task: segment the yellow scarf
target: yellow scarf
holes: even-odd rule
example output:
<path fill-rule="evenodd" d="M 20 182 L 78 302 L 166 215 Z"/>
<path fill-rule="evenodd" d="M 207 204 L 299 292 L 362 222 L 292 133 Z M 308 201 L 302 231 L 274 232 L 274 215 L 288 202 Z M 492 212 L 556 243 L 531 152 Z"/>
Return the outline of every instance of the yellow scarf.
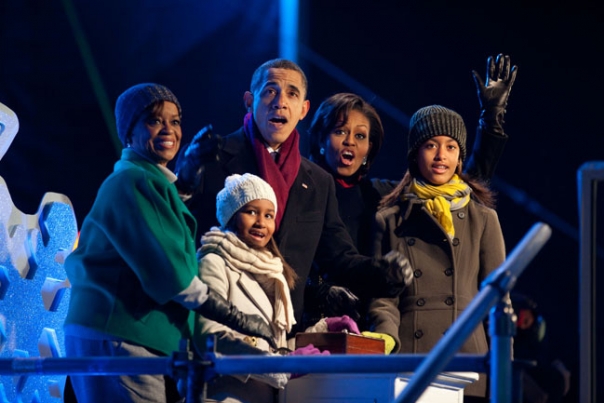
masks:
<path fill-rule="evenodd" d="M 471 188 L 455 173 L 448 183 L 438 186 L 432 185 L 414 178 L 408 190 L 410 192 L 403 195 L 403 200 L 415 199 L 419 199 L 423 201 L 426 208 L 437 220 L 442 226 L 451 239 L 455 236 L 455 230 L 451 212 L 462 208 L 468 204 L 470 199 Z"/>

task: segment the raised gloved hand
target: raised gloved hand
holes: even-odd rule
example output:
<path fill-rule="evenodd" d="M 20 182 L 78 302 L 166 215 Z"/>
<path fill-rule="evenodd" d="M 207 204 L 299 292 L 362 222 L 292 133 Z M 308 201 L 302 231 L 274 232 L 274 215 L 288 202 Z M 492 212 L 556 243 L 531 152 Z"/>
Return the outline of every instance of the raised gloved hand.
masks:
<path fill-rule="evenodd" d="M 227 326 L 239 332 L 247 335 L 264 338 L 275 350 L 277 347 L 270 326 L 263 318 L 257 315 L 251 315 L 240 312 L 231 302 L 227 300 L 209 288 L 207 300 L 199 307 L 194 311 L 209 319 L 218 322 Z"/>
<path fill-rule="evenodd" d="M 359 298 L 347 288 L 329 284 L 321 284 L 325 287 L 324 308 L 324 313 L 328 316 L 334 316 L 347 315 L 355 321 L 360 320 L 360 315 L 357 310 L 357 306 L 359 302 Z"/>
<path fill-rule="evenodd" d="M 178 178 L 177 185 L 180 190 L 191 194 L 199 184 L 204 164 L 210 161 L 218 159 L 218 152 L 222 146 L 222 137 L 212 132 L 212 125 L 208 125 L 201 129 L 194 137 L 177 161 L 175 171 Z"/>
<path fill-rule="evenodd" d="M 404 290 L 413 280 L 413 271 L 409 260 L 400 252 L 394 250 L 387 253 L 382 259 L 378 259 L 376 263 L 386 285 L 385 295 L 379 295 L 376 297 L 395 297 L 401 294 Z"/>
<path fill-rule="evenodd" d="M 517 70 L 517 66 L 511 67 L 510 57 L 507 55 L 500 54 L 495 58 L 488 56 L 487 63 L 486 81 L 483 81 L 479 74 L 475 71 L 472 72 L 478 95 L 481 110 L 480 119 L 480 125 L 489 131 L 498 134 L 504 134 L 502 125 L 510 92 L 516 78 Z"/>

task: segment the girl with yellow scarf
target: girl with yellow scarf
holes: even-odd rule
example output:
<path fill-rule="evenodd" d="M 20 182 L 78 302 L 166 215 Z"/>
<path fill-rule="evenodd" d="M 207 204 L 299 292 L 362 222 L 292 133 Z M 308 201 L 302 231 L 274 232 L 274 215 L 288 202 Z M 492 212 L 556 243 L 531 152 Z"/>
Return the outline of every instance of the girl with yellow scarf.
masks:
<path fill-rule="evenodd" d="M 380 209 L 376 215 L 375 257 L 383 256 L 391 250 L 397 250 L 408 258 L 414 271 L 414 280 L 399 297 L 394 299 L 379 299 L 372 301 L 368 315 L 376 332 L 389 334 L 396 340 L 395 353 L 428 353 L 478 292 L 480 284 L 490 272 L 498 268 L 505 258 L 505 246 L 500 224 L 493 206 L 493 195 L 485 185 L 462 173 L 462 164 L 466 156 L 466 129 L 462 117 L 454 111 L 436 104 L 419 109 L 411 118 L 408 145 L 409 169 L 397 187 L 381 201 Z M 484 354 L 489 350 L 485 328 L 479 327 L 465 343 L 459 353 Z M 480 379 L 465 389 L 465 401 L 482 401 L 486 395 L 486 376 L 481 374 Z"/>

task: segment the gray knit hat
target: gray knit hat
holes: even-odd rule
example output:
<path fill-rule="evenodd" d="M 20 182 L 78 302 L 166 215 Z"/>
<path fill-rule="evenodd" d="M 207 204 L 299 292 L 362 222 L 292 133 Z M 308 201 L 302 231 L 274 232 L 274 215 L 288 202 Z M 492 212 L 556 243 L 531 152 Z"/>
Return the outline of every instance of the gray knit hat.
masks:
<path fill-rule="evenodd" d="M 432 105 L 421 108 L 411 117 L 408 141 L 408 155 L 417 150 L 423 142 L 435 136 L 444 135 L 448 136 L 456 140 L 460 148 L 460 157 L 463 161 L 466 156 L 466 142 L 467 134 L 465 125 L 463 119 L 457 112 L 439 105 Z"/>
<path fill-rule="evenodd" d="M 180 115 L 182 113 L 181 106 L 174 94 L 166 87 L 155 83 L 143 83 L 131 87 L 125 91 L 118 97 L 115 108 L 115 112 L 117 131 L 119 137 L 124 147 L 126 147 L 127 141 L 130 136 L 135 124 L 147 107 L 158 101 L 166 101 L 173 102 L 177 107 Z"/>
<path fill-rule="evenodd" d="M 252 201 L 260 199 L 265 199 L 271 201 L 275 207 L 275 215 L 277 212 L 277 203 L 276 196 L 273 189 L 269 184 L 259 177 L 248 173 L 242 175 L 234 174 L 226 178 L 224 188 L 217 194 L 216 201 L 216 216 L 222 228 L 225 228 L 229 221 L 238 210 L 246 204 Z"/>

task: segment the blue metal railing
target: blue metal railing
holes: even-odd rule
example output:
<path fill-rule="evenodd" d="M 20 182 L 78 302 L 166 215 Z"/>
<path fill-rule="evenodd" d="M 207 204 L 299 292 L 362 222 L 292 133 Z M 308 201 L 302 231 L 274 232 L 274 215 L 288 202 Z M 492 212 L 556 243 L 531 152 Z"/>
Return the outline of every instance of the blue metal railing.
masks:
<path fill-rule="evenodd" d="M 510 403 L 512 396 L 512 361 L 511 346 L 514 327 L 513 312 L 506 296 L 515 284 L 518 277 L 551 236 L 551 228 L 545 224 L 537 223 L 525 236 L 500 267 L 485 280 L 479 293 L 429 354 L 300 356 L 223 356 L 210 350 L 200 359 L 195 359 L 192 352 L 185 346 L 171 357 L 159 358 L 105 357 L 58 358 L 22 358 L 0 359 L 0 375 L 45 375 L 58 374 L 81 375 L 162 374 L 187 379 L 187 402 L 200 402 L 205 381 L 217 374 L 283 373 L 390 373 L 415 372 L 408 384 L 393 402 L 414 403 L 441 371 L 491 372 L 491 403 Z M 477 355 L 454 356 L 466 339 L 483 320 L 491 309 L 490 323 L 491 351 L 487 356 Z M 487 364 L 490 360 L 490 371 Z"/>

